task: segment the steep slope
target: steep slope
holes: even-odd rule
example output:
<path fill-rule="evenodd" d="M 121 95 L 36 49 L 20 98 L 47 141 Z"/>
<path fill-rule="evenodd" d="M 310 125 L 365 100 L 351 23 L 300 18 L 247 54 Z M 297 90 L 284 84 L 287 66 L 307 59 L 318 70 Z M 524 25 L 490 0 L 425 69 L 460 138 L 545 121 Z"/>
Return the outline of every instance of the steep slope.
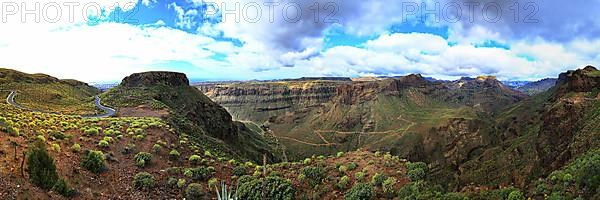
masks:
<path fill-rule="evenodd" d="M 247 127 L 242 123 L 233 121 L 231 115 L 222 107 L 212 101 L 198 90 L 190 86 L 186 74 L 170 72 L 146 72 L 131 75 L 123 79 L 120 85 L 101 95 L 107 104 L 118 108 L 120 116 L 157 116 L 168 120 L 180 132 L 189 134 L 200 143 L 208 143 L 228 154 L 234 154 L 255 160 L 261 160 L 264 153 L 271 160 L 276 159 L 270 146 L 263 136 Z"/>
<path fill-rule="evenodd" d="M 263 82 L 243 82 L 219 84 L 220 83 L 206 83 L 195 86 L 216 102 L 225 107 L 231 112 L 235 119 L 249 121 L 262 122 L 267 121 L 269 117 L 304 108 L 317 106 L 330 100 L 335 95 L 337 87 L 348 82 L 345 80 L 317 80 L 311 81 L 293 80 L 287 81 Z"/>
<path fill-rule="evenodd" d="M 554 86 L 555 86 L 557 79 L 555 78 L 546 78 L 548 79 L 544 79 L 537 81 L 528 83 L 524 85 L 516 87 L 516 89 L 522 92 L 526 93 L 530 95 L 535 95 L 543 92 L 548 90 Z"/>
<path fill-rule="evenodd" d="M 95 95 L 99 93 L 99 90 L 82 82 L 74 80 L 62 80 L 43 74 L 27 74 L 13 70 L 0 68 L 0 90 L 9 91 L 16 90 L 15 101 L 29 109 L 47 112 L 56 112 L 66 114 L 93 114 L 98 113 L 93 103 Z"/>
<path fill-rule="evenodd" d="M 448 159 L 441 159 L 440 169 L 438 172 L 440 177 L 454 177 L 454 182 L 461 186 L 471 183 L 486 185 L 508 185 L 512 184 L 522 187 L 531 186 L 536 179 L 547 175 L 551 172 L 561 168 L 577 157 L 593 150 L 600 148 L 600 130 L 599 121 L 600 99 L 598 95 L 600 78 L 596 75 L 600 72 L 593 67 L 589 66 L 582 69 L 561 74 L 556 86 L 550 90 L 518 103 L 495 115 L 493 123 L 479 135 L 492 135 L 492 144 L 484 148 L 475 149 L 472 153 L 463 153 L 468 159 L 453 165 L 447 164 Z M 480 141 L 462 140 L 463 145 L 471 145 Z M 467 129 L 462 129 L 465 133 L 472 134 L 475 132 Z M 454 171 L 451 176 L 442 172 Z"/>

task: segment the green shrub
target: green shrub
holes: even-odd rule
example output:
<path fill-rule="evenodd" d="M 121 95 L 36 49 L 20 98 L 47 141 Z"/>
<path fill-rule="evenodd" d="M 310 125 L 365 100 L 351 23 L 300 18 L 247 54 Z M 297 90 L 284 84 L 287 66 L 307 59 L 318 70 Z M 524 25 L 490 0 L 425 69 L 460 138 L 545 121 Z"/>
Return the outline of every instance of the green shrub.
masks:
<path fill-rule="evenodd" d="M 356 180 L 360 181 L 364 180 L 364 178 L 366 174 L 363 172 L 359 172 L 361 171 L 357 172 L 356 171 L 355 176 Z"/>
<path fill-rule="evenodd" d="M 353 170 L 357 168 L 357 164 L 354 162 L 352 162 L 347 165 L 348 170 L 352 171 Z"/>
<path fill-rule="evenodd" d="M 247 174 L 248 169 L 245 165 L 242 165 L 234 167 L 232 172 L 233 174 L 234 175 L 240 177 Z"/>
<path fill-rule="evenodd" d="M 75 153 L 79 153 L 81 151 L 81 147 L 80 144 L 76 143 L 71 146 L 71 150 Z"/>
<path fill-rule="evenodd" d="M 337 188 L 341 190 L 345 189 L 348 185 L 350 181 L 350 178 L 347 176 L 343 176 L 343 178 L 342 176 L 336 185 L 335 184 L 336 188 Z"/>
<path fill-rule="evenodd" d="M 374 189 L 370 184 L 363 183 L 360 183 L 356 184 L 349 190 L 345 193 L 344 198 L 346 200 L 368 200 L 373 198 L 375 194 Z"/>
<path fill-rule="evenodd" d="M 52 190 L 60 194 L 65 197 L 71 197 L 75 195 L 76 194 L 76 190 L 68 186 L 67 182 L 63 179 L 59 179 L 54 185 L 52 188 Z"/>
<path fill-rule="evenodd" d="M 154 144 L 152 149 L 154 153 L 155 152 L 156 153 L 160 152 L 160 151 L 162 148 L 160 144 Z"/>
<path fill-rule="evenodd" d="M 191 178 L 195 180 L 204 181 L 205 181 L 212 177 L 212 176 L 215 172 L 215 171 L 214 167 L 199 167 L 195 168 L 185 169 L 184 175 Z"/>
<path fill-rule="evenodd" d="M 342 165 L 338 167 L 339 172 L 344 173 L 346 173 L 348 171 L 348 167 L 344 165 Z"/>
<path fill-rule="evenodd" d="M 191 200 L 196 200 L 205 199 L 207 198 L 207 194 L 202 186 L 203 185 L 201 185 L 197 183 L 192 183 L 190 184 L 189 184 L 185 191 L 185 198 Z"/>
<path fill-rule="evenodd" d="M 101 147 L 105 148 L 109 147 L 109 142 L 105 140 L 101 140 L 98 142 L 98 146 Z"/>
<path fill-rule="evenodd" d="M 377 186 L 381 186 L 384 181 L 388 178 L 385 174 L 380 173 L 376 173 L 372 178 L 371 183 L 373 184 L 371 185 Z"/>
<path fill-rule="evenodd" d="M 339 158 L 344 156 L 344 152 L 339 152 L 336 154 L 336 158 L 337 156 Z"/>
<path fill-rule="evenodd" d="M 179 179 L 177 182 L 177 187 L 179 188 L 183 188 L 185 186 L 186 182 L 186 180 L 184 179 Z"/>
<path fill-rule="evenodd" d="M 140 172 L 135 175 L 134 178 L 133 184 L 135 188 L 144 190 L 148 190 L 154 187 L 155 183 L 155 181 L 154 177 L 150 174 L 146 172 Z"/>
<path fill-rule="evenodd" d="M 92 128 L 84 130 L 84 134 L 88 136 L 93 136 L 98 134 L 99 132 L 100 131 L 96 128 Z"/>
<path fill-rule="evenodd" d="M 308 179 L 311 186 L 316 186 L 314 185 L 320 184 L 325 177 L 326 176 L 326 172 L 324 168 L 323 167 L 319 167 L 307 166 L 309 167 L 304 167 L 302 170 L 302 174 Z"/>
<path fill-rule="evenodd" d="M 289 180 L 278 177 L 267 177 L 265 178 L 255 179 L 249 180 L 245 180 L 242 182 L 240 177 L 240 185 L 238 189 L 238 198 L 246 200 L 261 200 L 268 199 L 287 200 L 291 200 L 295 198 L 296 191 L 292 184 Z"/>
<path fill-rule="evenodd" d="M 382 185 L 382 189 L 385 195 L 389 198 L 393 197 L 395 192 L 395 191 L 394 187 L 397 182 L 397 178 L 396 180 L 394 177 L 390 177 L 383 181 Z"/>
<path fill-rule="evenodd" d="M 82 167 L 83 167 L 90 171 L 94 173 L 100 173 L 106 169 L 104 159 L 104 154 L 100 151 L 89 151 L 82 161 Z"/>
<path fill-rule="evenodd" d="M 176 150 L 174 149 L 170 151 L 169 154 L 169 159 L 172 160 L 178 160 L 180 156 L 180 153 Z"/>
<path fill-rule="evenodd" d="M 66 139 L 70 137 L 70 135 L 65 134 L 59 131 L 53 131 L 49 133 L 49 135 L 50 137 L 55 139 L 56 140 L 61 140 Z"/>
<path fill-rule="evenodd" d="M 312 161 L 312 159 L 310 158 L 306 158 L 303 162 L 304 165 L 309 165 Z"/>
<path fill-rule="evenodd" d="M 421 168 L 415 168 L 417 169 L 409 170 L 407 174 L 409 178 L 413 181 L 424 180 L 425 176 L 426 176 L 425 171 Z"/>
<path fill-rule="evenodd" d="M 419 169 L 423 169 L 426 173 L 428 168 L 426 163 L 422 162 L 409 162 L 407 163 L 406 164 L 407 168 L 410 172 L 410 170 Z"/>
<path fill-rule="evenodd" d="M 55 143 L 51 145 L 51 149 L 56 152 L 60 152 L 61 150 L 61 148 L 59 144 Z"/>
<path fill-rule="evenodd" d="M 140 152 L 136 154 L 134 158 L 138 167 L 142 167 L 142 168 L 149 164 L 152 160 L 153 157 L 152 154 L 145 152 Z"/>
<path fill-rule="evenodd" d="M 54 185 L 58 179 L 58 175 L 56 171 L 56 167 L 53 159 L 46 150 L 44 143 L 38 141 L 33 144 L 29 147 L 29 151 L 27 155 L 27 159 L 29 180 L 35 185 L 44 189 L 51 189 Z"/>
<path fill-rule="evenodd" d="M 169 177 L 167 181 L 167 186 L 171 188 L 175 188 L 177 185 L 178 179 L 177 179 L 173 177 Z"/>
<path fill-rule="evenodd" d="M 46 138 L 42 135 L 37 135 L 36 138 L 36 140 L 43 142 L 46 142 Z"/>
<path fill-rule="evenodd" d="M 204 154 L 205 156 L 209 157 L 213 157 L 213 155 L 210 151 L 206 150 L 205 149 Z"/>
<path fill-rule="evenodd" d="M 508 200 L 524 200 L 525 198 L 523 194 L 523 193 L 518 190 L 515 190 L 511 192 L 510 193 L 508 196 Z"/>
<path fill-rule="evenodd" d="M 195 165 L 197 165 L 201 163 L 202 158 L 200 156 L 196 155 L 191 155 L 188 160 L 189 160 L 190 164 Z"/>

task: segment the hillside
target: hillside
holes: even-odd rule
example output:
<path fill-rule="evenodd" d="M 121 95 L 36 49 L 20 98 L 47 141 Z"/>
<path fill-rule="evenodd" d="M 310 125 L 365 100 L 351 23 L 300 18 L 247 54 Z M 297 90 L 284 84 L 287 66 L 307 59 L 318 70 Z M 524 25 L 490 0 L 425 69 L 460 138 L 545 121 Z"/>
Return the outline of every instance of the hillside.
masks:
<path fill-rule="evenodd" d="M 62 80 L 43 74 L 27 74 L 13 70 L 0 68 L 0 90 L 8 91 L 16 90 L 15 101 L 25 107 L 29 109 L 46 112 L 52 112 L 66 114 L 94 114 L 102 112 L 95 109 L 94 103 L 94 96 L 100 92 L 99 90 L 82 82 L 74 80 Z"/>
<path fill-rule="evenodd" d="M 516 87 L 516 89 L 522 92 L 526 93 L 530 95 L 535 95 L 546 91 L 555 86 L 557 79 L 555 78 L 546 78 L 548 79 L 544 79 L 537 81 L 528 83 L 524 85 Z"/>
<path fill-rule="evenodd" d="M 269 140 L 258 132 L 251 129 L 242 123 L 233 121 L 231 115 L 224 109 L 193 87 L 189 86 L 189 81 L 185 74 L 170 72 L 146 72 L 131 75 L 123 79 L 120 85 L 109 90 L 101 95 L 107 105 L 118 108 L 118 115 L 124 117 L 150 116 L 163 118 L 173 125 L 178 132 L 190 134 L 194 142 L 211 146 L 223 154 L 252 159 L 257 161 L 262 159 L 263 154 L 267 155 L 269 160 L 277 160 L 273 153 Z"/>
<path fill-rule="evenodd" d="M 456 81 L 430 82 L 417 75 L 379 80 L 371 79 L 357 79 L 352 82 L 338 82 L 333 83 L 311 81 L 278 83 L 276 87 L 271 83 L 237 83 L 233 85 L 197 86 L 218 103 L 226 98 L 224 105 L 231 113 L 248 113 L 246 120 L 254 120 L 266 128 L 285 146 L 288 158 L 293 160 L 314 154 L 332 154 L 338 151 L 348 151 L 362 147 L 374 150 L 384 150 L 413 161 L 424 161 L 430 163 L 431 171 L 435 181 L 454 191 L 471 191 L 507 187 L 512 185 L 529 189 L 535 186 L 535 180 L 567 165 L 579 156 L 600 147 L 595 141 L 599 139 L 597 123 L 598 97 L 598 71 L 590 66 L 585 68 L 561 74 L 556 87 L 531 97 L 504 85 L 493 77 L 462 78 Z M 285 89 L 293 85 L 303 85 L 302 91 L 312 95 L 326 97 L 313 101 L 289 96 Z M 266 108 L 252 116 L 248 109 L 256 106 L 267 107 L 275 104 L 286 109 L 282 112 Z M 574 191 L 571 187 L 569 195 L 585 195 L 580 191 Z M 294 104 L 284 102 L 287 96 L 295 100 Z M 273 92 L 282 95 L 277 98 L 268 98 Z M 312 105 L 298 107 L 294 105 Z"/>
<path fill-rule="evenodd" d="M 561 74 L 556 86 L 550 90 L 515 104 L 494 116 L 494 121 L 484 129 L 472 129 L 481 125 L 470 126 L 456 130 L 465 134 L 474 134 L 474 139 L 482 135 L 491 135 L 490 145 L 462 152 L 463 157 L 462 161 L 446 166 L 446 170 L 442 170 L 444 164 L 440 164 L 439 177 L 450 177 L 445 172 L 457 170 L 453 175 L 458 185 L 467 185 L 471 183 L 477 183 L 490 186 L 505 185 L 512 185 L 529 188 L 533 191 L 539 183 L 535 182 L 539 177 L 548 176 L 551 172 L 562 168 L 584 155 L 600 148 L 600 126 L 598 126 L 600 106 L 598 92 L 600 80 L 593 75 L 599 72 L 593 67 L 589 66 L 585 68 Z M 577 190 L 556 187 L 547 191 L 546 196 L 555 191 L 557 196 L 580 195 L 593 195 L 594 191 Z M 481 140 L 467 140 L 461 139 L 462 146 L 477 146 Z M 577 178 L 594 177 L 596 172 L 590 171 L 591 174 L 579 174 Z M 468 124 L 481 124 L 475 120 L 469 120 Z M 448 159 L 441 159 L 440 163 L 448 162 Z"/>
<path fill-rule="evenodd" d="M 421 138 L 417 133 L 426 132 L 455 118 L 474 118 L 481 112 L 492 112 L 523 99 L 526 95 L 508 88 L 492 77 L 480 77 L 476 79 L 463 79 L 452 82 L 429 82 L 419 75 L 409 75 L 409 76 L 377 80 L 359 81 L 344 81 L 298 80 L 287 82 L 255 82 L 228 84 L 216 84 L 198 85 L 197 87 L 239 119 L 255 122 L 267 129 L 286 147 L 286 156 L 291 159 L 297 159 L 316 154 L 332 154 L 340 150 L 347 151 L 362 147 L 373 149 L 391 150 L 403 156 L 415 156 L 415 142 Z"/>

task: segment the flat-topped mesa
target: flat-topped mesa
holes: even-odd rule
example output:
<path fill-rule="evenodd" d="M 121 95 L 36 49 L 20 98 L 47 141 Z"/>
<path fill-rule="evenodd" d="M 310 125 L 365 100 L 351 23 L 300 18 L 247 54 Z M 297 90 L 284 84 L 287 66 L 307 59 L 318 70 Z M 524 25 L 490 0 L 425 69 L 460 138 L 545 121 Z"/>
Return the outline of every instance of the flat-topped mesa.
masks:
<path fill-rule="evenodd" d="M 600 71 L 595 68 L 596 67 L 590 66 L 586 66 L 584 69 L 573 70 L 560 74 L 556 84 L 561 94 L 564 92 L 587 92 L 591 91 L 596 88 L 600 88 Z"/>
<path fill-rule="evenodd" d="M 137 73 L 133 74 L 124 78 L 120 86 L 127 87 L 146 87 L 159 85 L 174 86 L 174 87 L 181 86 L 189 86 L 189 81 L 185 74 L 176 72 L 154 71 L 150 72 Z"/>
<path fill-rule="evenodd" d="M 404 76 L 397 78 L 395 78 L 391 84 L 387 87 L 387 91 L 399 91 L 406 88 L 414 87 L 418 87 L 426 85 L 430 82 L 425 79 L 421 74 L 409 74 L 411 75 Z"/>

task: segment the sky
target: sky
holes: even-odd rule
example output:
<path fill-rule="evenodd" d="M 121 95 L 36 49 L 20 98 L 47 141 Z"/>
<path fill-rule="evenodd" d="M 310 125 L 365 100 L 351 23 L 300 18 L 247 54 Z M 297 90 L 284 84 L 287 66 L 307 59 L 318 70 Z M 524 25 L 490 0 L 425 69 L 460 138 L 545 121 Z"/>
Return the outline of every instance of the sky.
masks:
<path fill-rule="evenodd" d="M 600 19 L 600 0 L 549 1 L 545 0 L 518 1 L 514 0 L 166 0 L 85 0 L 81 1 L 65 0 L 0 0 L 0 67 L 14 69 L 30 73 L 44 73 L 61 78 L 67 78 L 90 82 L 117 82 L 131 73 L 156 70 L 185 72 L 193 80 L 254 80 L 326 76 L 360 77 L 365 76 L 398 76 L 416 73 L 441 79 L 452 79 L 466 76 L 493 75 L 502 80 L 535 80 L 556 76 L 563 71 L 600 64 Z"/>

